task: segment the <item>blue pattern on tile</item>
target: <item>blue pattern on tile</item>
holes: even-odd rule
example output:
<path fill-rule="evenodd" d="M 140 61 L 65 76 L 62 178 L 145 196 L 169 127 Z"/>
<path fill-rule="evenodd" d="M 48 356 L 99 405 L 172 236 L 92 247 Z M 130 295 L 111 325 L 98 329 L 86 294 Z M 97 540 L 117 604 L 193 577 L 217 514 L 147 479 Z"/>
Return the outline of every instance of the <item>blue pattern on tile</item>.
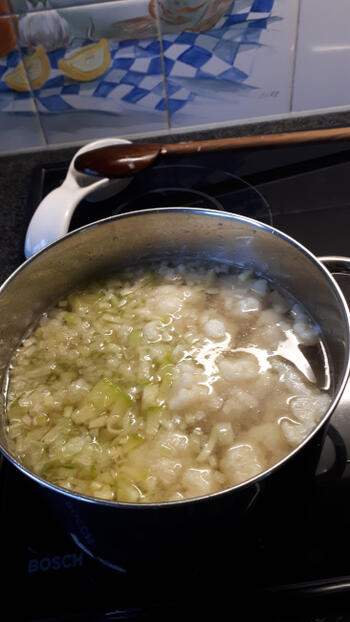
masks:
<path fill-rule="evenodd" d="M 148 73 L 152 75 L 153 74 L 162 74 L 163 65 L 160 57 L 156 57 L 151 60 L 148 70 Z M 174 61 L 170 60 L 172 59 L 165 58 L 164 60 L 165 72 L 167 74 L 170 72 L 174 65 Z"/>
<path fill-rule="evenodd" d="M 140 53 L 142 55 L 144 55 L 145 50 L 146 51 L 154 55 L 159 55 L 161 52 L 160 44 L 159 41 L 155 40 L 154 40 L 144 49 L 141 48 Z"/>
<path fill-rule="evenodd" d="M 240 23 L 246 21 L 248 16 L 249 16 L 249 12 L 245 13 L 228 16 L 227 18 L 226 25 L 226 27 L 230 25 Z"/>
<path fill-rule="evenodd" d="M 64 77 L 63 75 L 59 75 L 55 77 L 48 80 L 45 84 L 45 89 L 48 88 L 55 88 L 59 87 L 64 86 Z"/>
<path fill-rule="evenodd" d="M 120 68 L 126 70 L 127 70 L 132 66 L 134 62 L 134 58 L 114 58 L 113 56 L 112 66 L 115 68 Z"/>
<path fill-rule="evenodd" d="M 273 9 L 274 0 L 255 0 L 252 5 L 251 10 L 253 12 L 269 12 Z"/>
<path fill-rule="evenodd" d="M 18 50 L 13 50 L 7 55 L 6 60 L 7 68 L 12 68 L 16 66 L 19 63 L 20 59 L 19 53 Z"/>
<path fill-rule="evenodd" d="M 148 95 L 148 91 L 144 89 L 136 87 L 126 95 L 122 97 L 122 100 L 131 103 L 136 103 L 142 99 L 146 95 Z"/>
<path fill-rule="evenodd" d="M 115 88 L 115 84 L 107 81 L 103 81 L 99 83 L 97 87 L 94 91 L 93 95 L 97 97 L 101 97 L 103 98 L 108 97 L 108 96 Z"/>
<path fill-rule="evenodd" d="M 161 111 L 165 111 L 167 110 L 166 101 L 163 97 L 157 104 L 155 107 L 155 109 Z"/>
<path fill-rule="evenodd" d="M 57 69 L 58 67 L 58 60 L 59 60 L 65 56 L 65 49 L 63 48 L 58 48 L 50 53 L 50 61 L 51 67 Z"/>
<path fill-rule="evenodd" d="M 235 60 L 238 53 L 240 49 L 240 43 L 236 42 L 232 42 L 228 40 L 220 40 L 215 49 L 215 53 L 220 59 L 225 61 L 233 66 Z"/>
<path fill-rule="evenodd" d="M 21 100 L 27 100 L 31 98 L 31 93 L 29 92 L 17 92 L 15 96 L 15 99 L 16 101 Z"/>
<path fill-rule="evenodd" d="M 210 31 L 188 31 L 162 36 L 162 47 L 157 39 L 116 41 L 110 40 L 109 45 L 112 62 L 107 71 L 94 81 L 75 82 L 60 72 L 57 61 L 68 53 L 62 48 L 49 53 L 51 68 L 50 78 L 36 93 L 41 108 L 49 113 L 81 108 L 79 102 L 84 100 L 83 109 L 101 109 L 117 112 L 119 101 L 137 105 L 140 112 L 143 107 L 154 110 L 169 110 L 170 116 L 199 97 L 220 97 L 222 92 L 225 97 L 253 89 L 247 82 L 249 75 L 239 67 L 246 68 L 245 52 L 261 45 L 260 40 L 261 33 L 277 18 L 270 15 L 275 0 L 251 0 L 250 6 L 248 0 L 242 13 L 234 13 L 238 3 L 233 1 L 227 12 Z M 0 92 L 7 91 L 10 110 L 11 104 L 20 95 L 9 90 L 2 78 L 6 72 L 17 65 L 20 58 L 17 50 L 0 60 Z M 164 100 L 163 69 L 167 79 L 167 100 Z M 92 42 L 86 40 L 74 42 L 75 48 Z M 161 47 L 165 55 L 161 59 Z M 31 97 L 28 92 L 24 97 Z"/>
<path fill-rule="evenodd" d="M 251 30 L 258 30 L 260 36 L 260 31 L 264 29 L 267 29 L 269 23 L 267 17 L 262 19 L 253 20 L 247 24 L 247 33 Z"/>
<path fill-rule="evenodd" d="M 211 57 L 211 53 L 204 49 L 194 45 L 186 51 L 181 54 L 177 59 L 181 61 L 189 64 L 194 67 L 199 68 L 203 66 Z"/>
<path fill-rule="evenodd" d="M 135 40 L 122 40 L 118 42 L 118 45 L 120 49 L 127 47 L 133 46 L 138 44 L 138 40 L 137 39 Z"/>
<path fill-rule="evenodd" d="M 169 113 L 171 114 L 176 112 L 182 108 L 183 108 L 184 104 L 184 102 L 185 101 L 174 98 L 170 98 L 172 99 L 169 99 Z"/>
<path fill-rule="evenodd" d="M 248 74 L 234 67 L 232 67 L 221 73 L 220 74 L 220 78 L 228 80 L 232 82 L 242 82 L 248 78 Z"/>
<path fill-rule="evenodd" d="M 120 81 L 122 83 L 130 84 L 136 86 L 138 86 L 140 83 L 144 78 L 145 77 L 143 73 L 133 71 L 129 71 Z"/>
<path fill-rule="evenodd" d="M 187 32 L 183 32 L 179 34 L 175 40 L 176 43 L 181 43 L 185 44 L 192 45 L 194 44 L 196 40 L 198 35 L 195 33 Z"/>
<path fill-rule="evenodd" d="M 173 43 L 171 41 L 167 41 L 163 39 L 162 44 L 163 51 L 166 51 Z"/>
<path fill-rule="evenodd" d="M 180 90 L 182 88 L 175 84 L 170 80 L 168 80 L 167 83 L 167 93 L 168 97 L 169 97 Z"/>
<path fill-rule="evenodd" d="M 160 80 L 151 90 L 150 88 L 150 93 L 154 93 L 152 94 L 157 95 L 160 97 L 163 97 L 164 95 L 164 87 L 163 80 Z"/>
<path fill-rule="evenodd" d="M 71 84 L 67 85 L 64 85 L 62 88 L 62 94 L 71 95 L 75 95 L 79 94 L 80 90 L 80 85 L 78 84 Z"/>
<path fill-rule="evenodd" d="M 51 95 L 46 97 L 38 97 L 39 102 L 45 106 L 49 110 L 57 112 L 75 109 L 65 101 L 58 95 Z"/>

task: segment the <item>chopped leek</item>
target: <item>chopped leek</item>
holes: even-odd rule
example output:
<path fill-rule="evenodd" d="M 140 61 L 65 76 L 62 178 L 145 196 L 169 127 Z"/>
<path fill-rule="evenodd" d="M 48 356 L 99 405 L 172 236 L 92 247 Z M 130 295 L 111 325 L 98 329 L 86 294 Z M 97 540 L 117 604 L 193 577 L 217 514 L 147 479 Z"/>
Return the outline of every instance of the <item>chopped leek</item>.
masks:
<path fill-rule="evenodd" d="M 164 412 L 164 408 L 159 406 L 150 407 L 147 411 L 146 418 L 146 424 L 145 431 L 147 436 L 155 436 L 158 431 L 160 426 L 162 413 Z"/>
<path fill-rule="evenodd" d="M 97 415 L 101 414 L 108 409 L 121 414 L 125 412 L 131 403 L 131 399 L 127 393 L 110 379 L 105 377 L 97 383 L 86 397 L 86 403 L 92 404 Z"/>

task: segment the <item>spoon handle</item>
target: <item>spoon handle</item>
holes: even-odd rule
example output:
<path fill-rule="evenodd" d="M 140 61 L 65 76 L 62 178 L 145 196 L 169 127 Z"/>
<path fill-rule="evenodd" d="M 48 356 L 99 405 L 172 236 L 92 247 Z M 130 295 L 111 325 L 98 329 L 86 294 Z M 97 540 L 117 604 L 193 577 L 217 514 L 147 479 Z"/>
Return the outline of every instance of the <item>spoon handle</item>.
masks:
<path fill-rule="evenodd" d="M 219 150 L 232 149 L 242 150 L 245 149 L 255 149 L 276 147 L 280 147 L 284 145 L 293 145 L 309 143 L 318 143 L 332 141 L 343 141 L 350 139 L 350 127 L 344 127 L 342 128 L 302 131 L 290 132 L 252 136 L 233 137 L 218 139 L 163 144 L 161 150 L 161 154 L 187 154 L 197 152 L 206 152 Z"/>

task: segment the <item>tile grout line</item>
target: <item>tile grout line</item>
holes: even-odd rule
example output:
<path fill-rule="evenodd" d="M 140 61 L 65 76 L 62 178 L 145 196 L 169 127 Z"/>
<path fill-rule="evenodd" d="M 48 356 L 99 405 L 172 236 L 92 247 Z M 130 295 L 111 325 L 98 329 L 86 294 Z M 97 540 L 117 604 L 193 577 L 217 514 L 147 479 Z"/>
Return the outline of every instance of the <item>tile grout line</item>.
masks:
<path fill-rule="evenodd" d="M 289 108 L 289 112 L 292 113 L 293 111 L 294 89 L 295 83 L 296 70 L 297 54 L 299 39 L 300 24 L 301 8 L 301 4 L 302 0 L 298 0 L 298 4 L 296 22 L 296 30 L 294 42 L 294 55 L 291 76 L 290 87 Z"/>
<path fill-rule="evenodd" d="M 19 41 L 15 23 L 14 24 L 13 16 L 16 14 L 10 14 L 9 17 L 11 21 L 12 26 L 16 35 L 16 42 L 19 54 L 20 60 L 22 61 L 27 81 L 28 81 L 29 89 L 34 109 L 34 113 L 38 124 L 39 131 L 43 144 L 42 146 L 44 149 L 48 147 L 48 143 L 44 129 L 42 125 L 41 119 L 37 104 L 36 98 L 33 91 L 29 75 L 26 68 Z"/>
<path fill-rule="evenodd" d="M 162 36 L 162 32 L 160 22 L 159 11 L 158 0 L 156 0 L 155 5 L 157 19 L 156 23 L 157 33 L 158 38 L 160 47 L 160 56 L 162 71 L 162 77 L 164 93 L 167 130 L 171 131 L 170 113 L 166 75 L 166 70 L 164 56 L 164 52 Z"/>

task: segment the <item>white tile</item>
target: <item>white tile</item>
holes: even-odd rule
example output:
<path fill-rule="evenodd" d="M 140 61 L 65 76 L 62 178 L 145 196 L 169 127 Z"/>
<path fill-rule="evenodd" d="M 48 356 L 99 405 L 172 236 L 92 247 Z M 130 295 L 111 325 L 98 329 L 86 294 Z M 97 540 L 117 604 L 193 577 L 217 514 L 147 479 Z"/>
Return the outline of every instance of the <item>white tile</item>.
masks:
<path fill-rule="evenodd" d="M 301 5 L 293 95 L 293 111 L 312 110 L 350 105 L 350 0 L 301 0 Z"/>

